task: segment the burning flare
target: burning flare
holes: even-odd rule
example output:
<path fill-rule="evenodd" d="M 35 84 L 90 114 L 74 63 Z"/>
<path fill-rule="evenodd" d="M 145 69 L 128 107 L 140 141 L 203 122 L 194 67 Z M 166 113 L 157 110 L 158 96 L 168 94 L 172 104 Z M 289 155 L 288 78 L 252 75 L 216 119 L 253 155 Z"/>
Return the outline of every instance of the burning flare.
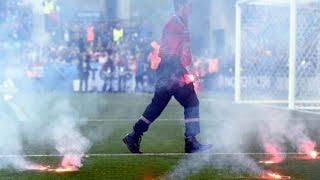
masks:
<path fill-rule="evenodd" d="M 291 177 L 289 176 L 284 176 L 277 173 L 271 172 L 264 172 L 262 176 L 262 179 L 291 179 Z"/>
<path fill-rule="evenodd" d="M 284 153 L 282 153 L 281 147 L 279 145 L 272 143 L 265 143 L 264 146 L 265 152 L 267 152 L 271 156 L 268 160 L 260 161 L 259 162 L 259 163 L 264 164 L 273 164 L 282 162 L 285 158 Z"/>
<path fill-rule="evenodd" d="M 263 161 L 259 161 L 260 164 L 275 164 L 278 162 L 271 160 L 267 160 Z"/>
<path fill-rule="evenodd" d="M 81 155 L 73 154 L 66 154 L 63 158 L 62 163 L 61 161 L 61 166 L 64 167 L 78 167 L 78 168 L 82 167 L 82 162 L 86 156 L 82 154 Z"/>
<path fill-rule="evenodd" d="M 303 153 L 308 155 L 309 156 L 313 159 L 316 159 L 319 154 L 315 149 L 316 147 L 316 143 L 314 141 L 310 140 L 306 140 L 304 141 L 299 145 L 298 150 L 299 148 L 299 153 Z"/>
<path fill-rule="evenodd" d="M 196 79 L 196 77 L 192 74 L 188 74 L 190 73 L 186 74 L 185 74 L 182 79 L 182 82 L 186 83 L 184 84 L 194 83 Z"/>
<path fill-rule="evenodd" d="M 316 151 L 311 151 L 310 153 L 309 151 L 309 156 L 310 154 L 311 158 L 316 159 L 317 155 L 318 157 L 318 152 Z"/>
<path fill-rule="evenodd" d="M 50 166 L 41 165 L 35 164 L 31 164 L 33 165 L 28 165 L 26 168 L 26 170 L 43 171 L 47 171 L 60 173 L 67 172 L 74 172 L 80 170 L 76 167 L 72 166 L 66 167 L 61 167 L 63 166 L 56 168 L 50 168 Z"/>
<path fill-rule="evenodd" d="M 89 156 L 85 155 L 77 155 L 69 154 L 64 156 L 62 161 L 60 167 L 59 167 L 55 169 L 50 169 L 47 171 L 51 171 L 59 173 L 70 172 L 80 171 L 79 170 L 82 166 L 82 161 Z"/>
<path fill-rule="evenodd" d="M 58 173 L 71 172 L 79 171 L 80 170 L 76 167 L 75 167 L 69 166 L 71 167 L 61 167 L 54 169 L 50 169 L 47 171 L 53 171 Z"/>
<path fill-rule="evenodd" d="M 278 174 L 274 173 L 269 173 L 267 174 L 270 178 L 277 179 L 285 179 L 288 177 L 286 176 L 282 176 Z M 287 178 L 290 179 L 290 177 Z"/>
<path fill-rule="evenodd" d="M 49 166 L 42 165 L 36 164 L 30 164 L 32 165 L 28 165 L 26 168 L 26 170 L 30 170 L 41 171 L 46 171 L 51 167 Z"/>
<path fill-rule="evenodd" d="M 195 76 L 191 74 L 190 75 L 189 73 L 188 78 L 191 82 L 194 82 L 195 80 Z"/>

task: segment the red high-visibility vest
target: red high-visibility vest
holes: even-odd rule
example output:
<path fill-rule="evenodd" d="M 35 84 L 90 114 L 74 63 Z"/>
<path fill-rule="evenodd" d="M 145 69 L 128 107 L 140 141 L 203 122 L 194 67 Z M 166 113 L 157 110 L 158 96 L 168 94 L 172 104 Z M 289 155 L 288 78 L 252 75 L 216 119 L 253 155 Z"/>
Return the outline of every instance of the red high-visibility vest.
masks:
<path fill-rule="evenodd" d="M 87 41 L 89 42 L 93 42 L 95 38 L 94 29 L 94 27 L 93 26 L 89 26 L 87 29 Z"/>
<path fill-rule="evenodd" d="M 217 59 L 209 59 L 208 66 L 208 72 L 211 73 L 215 73 L 219 72 L 219 67 L 220 69 L 219 64 L 219 60 Z"/>

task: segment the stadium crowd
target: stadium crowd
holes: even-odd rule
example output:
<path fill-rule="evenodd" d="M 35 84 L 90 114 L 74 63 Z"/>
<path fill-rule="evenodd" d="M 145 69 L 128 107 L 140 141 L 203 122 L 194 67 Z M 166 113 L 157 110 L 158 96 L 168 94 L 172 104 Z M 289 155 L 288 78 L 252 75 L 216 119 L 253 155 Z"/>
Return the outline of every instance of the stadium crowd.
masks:
<path fill-rule="evenodd" d="M 66 21 L 59 18 L 58 10 L 58 6 L 45 7 L 47 2 L 56 2 L 53 0 L 45 0 L 43 5 L 46 18 L 45 28 L 50 37 L 50 42 L 41 44 L 38 44 L 31 41 L 33 24 L 32 13 L 30 6 L 24 6 L 21 0 L 6 1 L 8 2 L 2 8 L 7 9 L 0 17 L 5 22 L 0 24 L 7 27 L 0 37 L 3 42 L 0 47 L 2 62 L 2 67 L 10 67 L 7 69 L 15 69 L 14 76 L 18 86 L 20 85 L 24 91 L 47 91 L 112 92 L 153 92 L 153 85 L 155 81 L 155 71 L 160 60 L 157 54 L 159 49 L 159 45 L 156 41 L 152 39 L 152 25 L 146 21 L 109 21 L 105 20 L 93 21 L 70 20 Z M 207 55 L 193 57 L 193 64 L 191 70 L 196 80 L 195 83 L 198 90 L 208 88 L 217 73 L 228 73 L 232 74 L 233 68 L 232 63 L 222 63 L 216 58 L 211 58 Z"/>
<path fill-rule="evenodd" d="M 32 28 L 32 12 L 31 8 L 27 7 L 21 0 L 14 0 L 10 1 L 5 1 L 0 4 L 1 9 L 0 16 L 1 27 L 0 34 L 0 39 L 1 41 L 6 40 L 29 40 Z"/>

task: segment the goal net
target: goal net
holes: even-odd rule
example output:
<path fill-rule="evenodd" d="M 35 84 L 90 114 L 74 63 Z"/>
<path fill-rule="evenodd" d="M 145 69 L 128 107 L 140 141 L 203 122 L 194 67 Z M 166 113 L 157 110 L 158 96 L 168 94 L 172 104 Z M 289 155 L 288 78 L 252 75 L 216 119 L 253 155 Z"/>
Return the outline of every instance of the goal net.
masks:
<path fill-rule="evenodd" d="M 283 104 L 291 109 L 320 109 L 320 0 L 238 0 L 236 7 L 236 53 L 235 98 L 236 102 L 255 103 L 276 103 Z"/>

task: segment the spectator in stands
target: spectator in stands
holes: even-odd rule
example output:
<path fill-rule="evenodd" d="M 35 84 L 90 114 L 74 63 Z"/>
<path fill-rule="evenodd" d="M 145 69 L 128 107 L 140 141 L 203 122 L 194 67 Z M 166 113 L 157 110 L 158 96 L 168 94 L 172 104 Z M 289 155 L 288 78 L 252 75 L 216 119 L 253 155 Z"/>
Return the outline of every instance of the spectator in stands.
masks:
<path fill-rule="evenodd" d="M 98 75 L 97 71 L 98 72 L 100 68 L 98 67 L 100 66 L 99 62 L 99 58 L 100 54 L 98 55 L 97 55 L 93 57 L 91 62 L 90 63 L 91 70 L 90 72 L 90 76 L 89 76 L 91 79 L 91 92 L 95 92 L 98 91 Z"/>
<path fill-rule="evenodd" d="M 85 52 L 83 53 L 81 53 L 80 62 L 79 60 L 78 68 L 80 80 L 80 92 L 83 92 L 83 84 L 84 86 L 84 92 L 87 92 L 88 90 L 88 83 L 89 73 L 91 69 L 90 64 L 90 58 L 91 58 L 89 54 Z"/>
<path fill-rule="evenodd" d="M 137 67 L 136 80 L 136 92 L 145 92 L 147 91 L 147 87 L 146 84 L 147 80 L 146 78 L 148 65 L 146 61 L 147 60 L 142 59 L 142 57 L 140 53 L 137 53 L 136 56 L 137 63 Z"/>
<path fill-rule="evenodd" d="M 56 12 L 55 11 L 55 1 L 53 0 L 44 0 L 42 3 L 43 13 L 45 17 L 45 28 L 47 32 L 51 32 L 53 24 L 52 17 L 52 13 Z"/>
<path fill-rule="evenodd" d="M 66 22 L 63 26 L 63 39 L 66 44 L 66 45 L 70 45 L 70 31 L 67 23 Z"/>
<path fill-rule="evenodd" d="M 86 46 L 84 41 L 82 37 L 81 36 L 78 40 L 78 44 L 79 52 L 82 53 L 86 51 Z"/>
<path fill-rule="evenodd" d="M 119 87 L 119 92 L 126 92 L 127 80 L 131 78 L 130 72 L 129 72 L 130 70 L 127 63 L 126 58 L 122 55 L 118 55 L 117 58 L 117 64 L 119 71 L 118 69 L 119 75 L 119 83 L 118 81 Z"/>
<path fill-rule="evenodd" d="M 113 30 L 113 41 L 118 44 L 119 44 L 120 40 L 123 38 L 124 34 L 124 29 L 120 26 L 119 22 Z"/>
<path fill-rule="evenodd" d="M 121 88 L 124 93 L 130 86 L 133 93 L 134 92 L 135 78 L 134 78 L 137 67 L 136 61 L 133 57 L 136 52 L 141 52 L 148 48 L 141 48 L 140 37 L 148 35 L 151 27 L 136 21 L 116 22 L 116 28 L 120 33 L 116 44 L 113 40 L 113 28 L 109 22 L 104 20 L 101 21 L 102 27 L 98 26 L 94 29 L 95 37 L 93 41 L 93 47 L 89 48 L 87 45 L 86 26 L 82 21 L 72 20 L 63 21 L 64 26 L 56 26 L 62 34 L 56 34 L 57 39 L 49 43 L 44 47 L 40 48 L 33 43 L 24 40 L 29 40 L 31 36 L 32 24 L 33 19 L 31 6 L 27 7 L 21 0 L 7 0 L 0 3 L 5 10 L 0 13 L 0 20 L 2 20 L 1 26 L 2 30 L 5 34 L 1 36 L 1 40 L 6 40 L 7 42 L 0 43 L 0 56 L 2 57 L 14 53 L 19 53 L 21 48 L 25 54 L 30 54 L 31 57 L 25 55 L 26 58 L 20 58 L 25 60 L 39 58 L 43 61 L 44 75 L 44 81 L 51 85 L 63 84 L 66 81 L 65 76 L 69 75 L 65 69 L 72 69 L 78 78 L 79 68 L 78 63 L 72 67 L 68 67 L 69 63 L 81 61 L 78 55 L 90 50 L 94 55 L 97 51 L 102 52 L 108 48 L 118 50 L 119 54 L 119 61 L 115 62 L 115 72 L 119 77 L 122 76 L 122 85 L 114 83 L 117 88 L 112 88 L 115 90 Z M 57 0 L 41 0 L 40 3 L 43 3 L 42 10 L 48 20 L 48 29 L 52 28 L 50 22 L 55 18 L 53 12 L 57 10 Z M 98 68 L 100 69 L 105 62 L 107 57 L 100 53 Z M 55 87 L 51 87 L 47 90 L 55 90 L 60 88 Z M 81 87 L 85 90 L 85 78 Z M 93 25 L 93 20 L 88 22 Z M 100 78 L 98 73 L 96 78 Z M 60 21 L 67 19 L 61 18 Z M 25 42 L 20 43 L 21 39 Z M 59 45 L 63 45 L 62 49 Z M 27 45 L 23 43 L 28 42 Z M 120 82 L 121 80 L 114 80 Z M 128 50 L 130 52 L 124 52 Z M 29 64 L 25 62 L 23 64 Z M 99 89 L 101 89 L 102 83 Z"/>
<path fill-rule="evenodd" d="M 112 41 L 112 31 L 106 22 L 102 24 L 101 27 L 101 37 L 102 45 L 104 48 L 108 46 L 109 42 Z"/>
<path fill-rule="evenodd" d="M 115 70 L 114 57 L 114 53 L 112 49 L 108 49 L 107 51 L 108 57 L 107 61 L 102 65 L 102 69 L 101 69 L 100 74 L 101 78 L 104 80 L 103 89 L 102 87 L 102 92 L 112 92 L 113 88 L 112 87 L 112 82 Z"/>
<path fill-rule="evenodd" d="M 152 30 L 150 25 L 147 20 L 144 20 L 142 24 L 140 26 L 140 33 L 139 31 L 140 40 L 141 42 L 150 40 L 150 39 L 152 36 Z"/>
<path fill-rule="evenodd" d="M 87 29 L 87 35 L 86 33 L 87 37 L 87 42 L 90 48 L 91 47 L 92 49 L 95 39 L 95 30 L 94 26 L 90 23 L 89 22 Z"/>
<path fill-rule="evenodd" d="M 137 65 L 137 60 L 133 54 L 132 51 L 128 50 L 127 53 L 128 53 L 127 56 L 128 70 L 129 70 L 126 76 L 126 91 L 131 93 L 135 92 L 136 86 L 136 79 Z"/>

